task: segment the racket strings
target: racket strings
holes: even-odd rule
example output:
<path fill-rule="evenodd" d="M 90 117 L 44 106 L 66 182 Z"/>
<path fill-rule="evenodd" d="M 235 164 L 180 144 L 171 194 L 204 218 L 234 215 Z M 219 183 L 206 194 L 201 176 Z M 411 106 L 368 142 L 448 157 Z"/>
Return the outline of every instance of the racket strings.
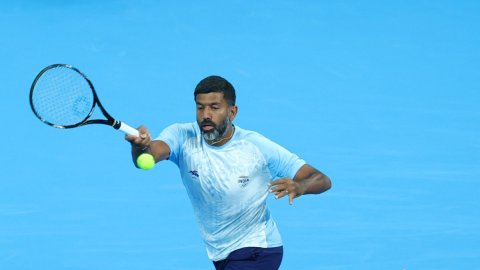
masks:
<path fill-rule="evenodd" d="M 44 121 L 57 126 L 69 126 L 78 124 L 84 121 L 92 112 L 94 104 L 94 96 L 91 88 L 87 80 L 79 72 L 66 67 L 60 66 L 48 70 L 41 75 L 36 82 L 32 96 L 32 104 L 38 116 Z"/>

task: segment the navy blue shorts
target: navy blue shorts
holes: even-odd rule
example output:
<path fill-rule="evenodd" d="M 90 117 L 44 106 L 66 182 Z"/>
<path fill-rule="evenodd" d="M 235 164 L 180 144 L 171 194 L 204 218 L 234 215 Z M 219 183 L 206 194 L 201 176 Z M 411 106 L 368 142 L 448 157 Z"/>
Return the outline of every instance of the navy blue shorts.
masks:
<path fill-rule="evenodd" d="M 282 246 L 279 247 L 269 248 L 247 247 L 236 250 L 229 254 L 227 258 L 223 260 L 213 262 L 216 270 L 246 270 L 244 269 L 253 270 L 277 270 L 280 266 L 282 260 L 283 254 L 283 248 Z"/>

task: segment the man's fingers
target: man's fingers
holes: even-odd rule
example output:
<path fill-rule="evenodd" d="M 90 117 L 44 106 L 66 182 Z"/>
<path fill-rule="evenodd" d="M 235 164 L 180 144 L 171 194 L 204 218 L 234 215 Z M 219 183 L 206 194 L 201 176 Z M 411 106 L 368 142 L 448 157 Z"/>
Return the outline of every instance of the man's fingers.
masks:
<path fill-rule="evenodd" d="M 292 205 L 293 205 L 293 200 L 295 197 L 295 195 L 293 194 L 289 194 L 289 204 Z"/>
<path fill-rule="evenodd" d="M 275 194 L 275 197 L 278 199 L 290 194 L 291 194 L 291 191 L 289 190 L 287 185 L 280 185 L 271 189 L 270 192 Z"/>
<path fill-rule="evenodd" d="M 283 191 L 286 190 L 287 186 L 286 184 L 279 184 L 281 185 L 276 185 L 270 188 L 270 192 L 278 193 Z"/>
<path fill-rule="evenodd" d="M 295 183 L 290 179 L 286 178 L 282 178 L 271 182 L 268 184 L 271 188 L 270 187 L 269 192 L 274 193 L 276 199 L 279 199 L 288 196 L 289 200 L 289 204 L 292 205 L 294 200 L 297 196 L 298 195 L 296 191 Z"/>
<path fill-rule="evenodd" d="M 125 140 L 129 141 L 129 142 L 133 143 L 134 141 L 137 137 L 137 136 L 126 134 L 125 136 Z"/>
<path fill-rule="evenodd" d="M 279 179 L 272 181 L 267 185 L 271 186 L 274 186 L 287 183 L 288 181 L 288 179 L 284 178 L 280 178 L 282 179 Z"/>
<path fill-rule="evenodd" d="M 147 128 L 143 127 L 145 126 L 141 126 L 136 129 L 140 132 L 138 136 L 132 135 L 126 135 L 125 138 L 128 141 L 135 147 L 138 148 L 144 148 L 148 147 L 149 143 L 151 142 L 151 138 Z"/>

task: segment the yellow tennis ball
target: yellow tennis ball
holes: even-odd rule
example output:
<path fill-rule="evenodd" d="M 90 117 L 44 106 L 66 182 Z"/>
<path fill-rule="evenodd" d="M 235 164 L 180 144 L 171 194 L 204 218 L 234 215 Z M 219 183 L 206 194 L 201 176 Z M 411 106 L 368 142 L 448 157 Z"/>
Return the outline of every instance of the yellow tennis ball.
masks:
<path fill-rule="evenodd" d="M 137 163 L 138 167 L 145 170 L 149 170 L 153 168 L 155 164 L 155 162 L 154 158 L 151 154 L 147 153 L 143 153 L 137 157 Z"/>

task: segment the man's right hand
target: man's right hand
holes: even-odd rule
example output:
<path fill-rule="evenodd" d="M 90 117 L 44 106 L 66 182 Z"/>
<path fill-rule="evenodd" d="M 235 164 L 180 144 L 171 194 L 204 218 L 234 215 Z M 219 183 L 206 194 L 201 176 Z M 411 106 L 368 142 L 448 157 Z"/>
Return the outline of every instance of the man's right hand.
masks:
<path fill-rule="evenodd" d="M 131 143 L 133 147 L 137 149 L 137 150 L 146 151 L 150 145 L 151 139 L 150 133 L 146 127 L 142 125 L 136 129 L 140 132 L 138 137 L 133 135 L 125 135 L 125 139 Z"/>

